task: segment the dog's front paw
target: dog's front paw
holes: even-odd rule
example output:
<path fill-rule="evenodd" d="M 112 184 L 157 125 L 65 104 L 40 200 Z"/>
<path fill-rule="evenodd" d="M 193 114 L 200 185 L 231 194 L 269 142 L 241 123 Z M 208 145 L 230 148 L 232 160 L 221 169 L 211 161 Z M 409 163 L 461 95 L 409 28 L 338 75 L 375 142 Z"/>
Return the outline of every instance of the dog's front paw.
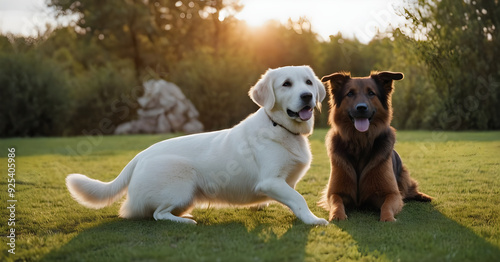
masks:
<path fill-rule="evenodd" d="M 342 211 L 338 209 L 334 210 L 331 210 L 329 218 L 330 221 L 335 220 L 340 221 L 345 220 L 347 219 L 347 215 L 346 215 L 345 211 Z"/>
<path fill-rule="evenodd" d="M 318 225 L 323 225 L 325 226 L 329 224 L 329 220 L 328 222 L 327 220 L 322 218 L 318 218 L 318 219 L 315 224 Z"/>
<path fill-rule="evenodd" d="M 304 223 L 311 225 L 320 225 L 324 226 L 329 224 L 329 223 L 326 219 L 315 217 L 315 218 L 308 221 L 304 221 Z"/>
<path fill-rule="evenodd" d="M 302 219 L 302 220 L 305 224 L 314 225 L 328 225 L 329 223 L 328 221 L 322 218 L 319 218 L 313 215 L 312 217 L 309 217 L 305 219 Z"/>
<path fill-rule="evenodd" d="M 381 222 L 395 222 L 396 220 L 394 216 L 397 212 L 392 212 L 392 210 L 383 210 L 385 209 L 381 210 L 380 219 Z"/>
<path fill-rule="evenodd" d="M 382 222 L 394 222 L 397 220 L 392 216 L 388 216 L 386 217 L 381 217 L 380 220 Z"/>

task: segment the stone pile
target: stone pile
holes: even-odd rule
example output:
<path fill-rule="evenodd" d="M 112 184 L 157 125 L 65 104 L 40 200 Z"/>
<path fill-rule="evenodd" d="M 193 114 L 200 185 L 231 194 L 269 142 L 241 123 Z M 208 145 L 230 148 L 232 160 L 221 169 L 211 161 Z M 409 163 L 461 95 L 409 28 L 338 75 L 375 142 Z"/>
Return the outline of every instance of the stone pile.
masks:
<path fill-rule="evenodd" d="M 137 111 L 139 119 L 124 123 L 118 126 L 115 131 L 115 134 L 158 133 L 166 133 L 183 132 L 189 134 L 203 132 L 203 125 L 198 119 L 199 113 L 189 99 L 186 98 L 178 86 L 164 80 L 149 80 L 143 84 L 144 88 L 144 95 L 138 98 L 138 102 L 141 108 Z"/>

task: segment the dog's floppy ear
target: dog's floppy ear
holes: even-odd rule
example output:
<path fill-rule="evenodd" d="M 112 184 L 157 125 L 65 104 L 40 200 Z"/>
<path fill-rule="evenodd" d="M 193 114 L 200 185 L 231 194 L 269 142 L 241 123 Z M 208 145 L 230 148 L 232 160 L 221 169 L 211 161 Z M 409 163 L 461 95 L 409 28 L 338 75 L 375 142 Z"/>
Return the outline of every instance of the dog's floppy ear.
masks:
<path fill-rule="evenodd" d="M 318 78 L 311 67 L 309 66 L 304 66 L 311 72 L 309 72 L 313 77 L 314 86 L 316 87 L 316 95 L 315 93 L 316 101 L 316 108 L 321 111 L 321 108 L 322 102 L 325 98 L 326 96 L 326 92 L 325 87 L 321 81 Z"/>
<path fill-rule="evenodd" d="M 386 71 L 382 72 L 371 72 L 371 76 L 370 77 L 375 80 L 375 82 L 381 86 L 384 90 L 387 95 L 391 93 L 393 90 L 393 80 L 400 80 L 404 78 L 404 77 L 403 73 L 397 72 L 393 72 Z"/>
<path fill-rule="evenodd" d="M 264 75 L 262 75 L 261 79 L 249 90 L 249 95 L 254 102 L 258 105 L 265 108 L 270 109 L 274 108 L 275 100 L 275 96 L 274 94 L 272 77 L 271 76 L 273 69 L 268 69 Z"/>
<path fill-rule="evenodd" d="M 374 71 L 376 72 L 371 72 L 371 73 L 370 77 L 375 81 L 379 89 L 380 93 L 379 97 L 381 101 L 384 108 L 389 108 L 391 104 L 391 94 L 393 90 L 393 81 L 396 80 L 400 80 L 404 78 L 404 74 L 397 72 L 387 72 L 389 71 L 380 72 Z"/>
<path fill-rule="evenodd" d="M 343 71 L 335 73 L 325 76 L 322 77 L 321 81 L 326 84 L 327 89 L 331 97 L 335 99 L 335 103 L 338 107 L 339 106 L 342 99 L 342 96 L 336 96 L 337 92 L 341 90 L 342 88 L 351 78 L 350 72 L 346 72 Z"/>
<path fill-rule="evenodd" d="M 326 91 L 325 87 L 321 81 L 316 77 L 315 76 L 315 81 L 317 90 L 316 101 L 316 108 L 317 106 L 318 110 L 321 110 L 322 101 L 325 99 L 326 95 Z"/>

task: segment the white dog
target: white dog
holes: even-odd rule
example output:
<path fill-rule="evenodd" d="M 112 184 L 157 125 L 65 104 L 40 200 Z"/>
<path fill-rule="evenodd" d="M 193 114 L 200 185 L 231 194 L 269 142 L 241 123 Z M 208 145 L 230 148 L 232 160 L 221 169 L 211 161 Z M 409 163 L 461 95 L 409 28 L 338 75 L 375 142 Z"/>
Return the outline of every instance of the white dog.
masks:
<path fill-rule="evenodd" d="M 80 174 L 71 174 L 66 179 L 67 186 L 72 196 L 81 204 L 90 208 L 100 208 L 110 205 L 127 193 L 127 198 L 120 208 L 120 216 L 126 218 L 152 217 L 157 220 L 168 220 L 196 224 L 189 213 L 196 204 L 225 204 L 242 206 L 264 204 L 272 200 L 277 200 L 290 208 L 297 217 L 307 224 L 327 225 L 327 220 L 316 217 L 309 209 L 305 200 L 294 188 L 309 168 L 312 158 L 307 138 L 313 130 L 313 108 L 320 105 L 326 94 L 325 89 L 310 67 L 306 66 L 286 67 L 268 70 L 249 92 L 250 98 L 262 108 L 231 129 L 185 136 L 162 141 L 141 152 L 128 163 L 118 177 L 111 182 L 106 183 L 92 179 Z"/>

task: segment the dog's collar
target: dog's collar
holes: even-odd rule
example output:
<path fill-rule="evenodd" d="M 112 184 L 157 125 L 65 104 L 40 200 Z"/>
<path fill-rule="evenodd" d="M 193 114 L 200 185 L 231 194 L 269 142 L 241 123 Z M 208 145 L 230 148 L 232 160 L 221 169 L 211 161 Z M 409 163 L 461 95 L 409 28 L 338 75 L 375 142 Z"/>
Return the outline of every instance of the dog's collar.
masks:
<path fill-rule="evenodd" d="M 268 115 L 266 111 L 266 114 L 272 123 L 274 127 L 279 126 L 287 131 L 292 134 L 297 136 L 301 134 L 300 133 L 296 133 L 289 130 L 289 129 L 273 120 L 269 115 L 269 113 Z"/>

